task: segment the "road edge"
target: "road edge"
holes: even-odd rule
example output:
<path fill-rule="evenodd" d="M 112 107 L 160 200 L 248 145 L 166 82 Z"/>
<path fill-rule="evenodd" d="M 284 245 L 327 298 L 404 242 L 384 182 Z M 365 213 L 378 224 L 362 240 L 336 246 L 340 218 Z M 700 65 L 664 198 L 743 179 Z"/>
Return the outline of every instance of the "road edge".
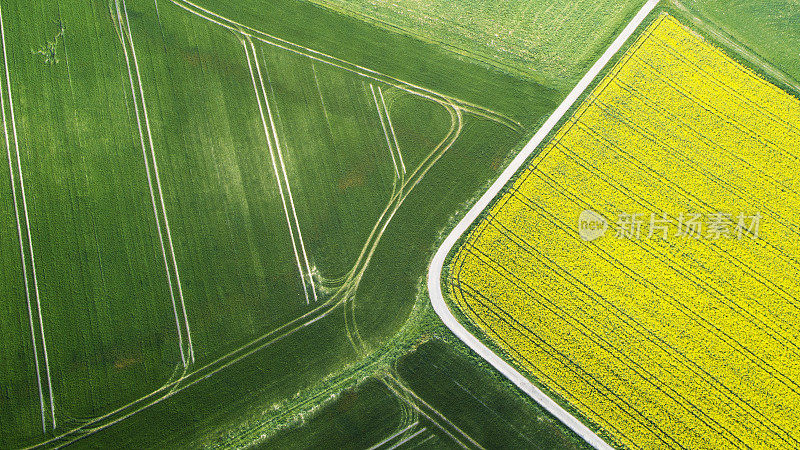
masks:
<path fill-rule="evenodd" d="M 614 448 L 533 384 L 524 376 L 475 337 L 458 321 L 449 308 L 443 296 L 441 275 L 446 258 L 456 243 L 472 224 L 497 196 L 564 116 L 622 47 L 627 42 L 649 14 L 654 10 L 660 0 L 648 0 L 557 108 L 495 181 L 448 235 L 435 254 L 429 267 L 427 285 L 432 305 L 436 313 L 445 324 L 458 338 L 550 413 L 594 448 L 608 450 Z"/>

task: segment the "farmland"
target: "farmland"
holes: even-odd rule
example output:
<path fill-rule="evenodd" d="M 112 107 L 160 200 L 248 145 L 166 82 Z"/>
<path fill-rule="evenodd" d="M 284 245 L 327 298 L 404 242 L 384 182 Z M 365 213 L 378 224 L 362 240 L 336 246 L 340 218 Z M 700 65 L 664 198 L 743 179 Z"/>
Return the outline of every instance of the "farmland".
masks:
<path fill-rule="evenodd" d="M 461 60 L 438 47 L 299 2 L 242 2 L 234 12 L 219 4 L 197 5 L 186 2 L 59 2 L 2 2 L 3 69 L 1 74 L 7 171 L 0 180 L 8 199 L 0 211 L 2 280 L 3 305 L 0 429 L 0 447 L 67 444 L 147 446 L 230 441 L 229 427 L 258 428 L 276 423 L 262 418 L 267 410 L 286 418 L 312 405 L 297 398 L 310 392 L 338 393 L 344 381 L 374 367 L 362 362 L 371 353 L 378 354 L 408 318 L 431 247 L 454 210 L 493 176 L 530 127 L 555 104 L 555 90 Z M 353 37 L 330 47 L 343 28 Z M 431 65 L 407 64 L 420 57 Z M 317 34 L 305 35 L 309 22 Z"/>
<path fill-rule="evenodd" d="M 399 377 L 407 383 L 410 388 L 443 414 L 457 426 L 485 447 L 522 448 L 536 447 L 554 449 L 589 448 L 547 414 L 543 414 L 532 399 L 515 391 L 505 389 L 510 382 L 502 379 L 500 374 L 484 370 L 486 362 L 476 362 L 466 355 L 467 348 L 462 344 L 453 344 L 454 338 L 446 339 L 435 338 L 424 343 L 398 361 L 397 370 Z"/>
<path fill-rule="evenodd" d="M 287 429 L 266 442 L 266 447 L 293 448 L 317 448 L 324 446 L 368 448 L 374 443 L 375 436 L 382 435 L 387 437 L 379 442 L 386 448 L 401 444 L 406 448 L 460 448 L 456 439 L 464 439 L 462 432 L 474 439 L 479 445 L 512 448 L 535 446 L 550 448 L 581 448 L 580 442 L 551 418 L 542 414 L 533 400 L 507 388 L 507 381 L 481 367 L 485 363 L 476 361 L 455 338 L 431 338 L 403 356 L 382 380 L 374 376 L 355 388 L 346 389 L 335 401 L 329 403 L 300 427 Z M 396 396 L 391 389 L 400 384 L 408 387 L 417 400 Z M 433 410 L 416 411 L 415 403 L 427 405 Z M 441 417 L 427 416 L 430 411 L 442 413 Z"/>
<path fill-rule="evenodd" d="M 3 385 L 10 407 L 3 407 L 3 447 L 49 439 L 70 441 L 83 426 L 111 423 L 229 366 L 262 345 L 312 320 L 341 339 L 325 339 L 333 365 L 353 355 L 342 325 L 319 319 L 352 293 L 387 222 L 428 168 L 457 138 L 456 122 L 486 121 L 507 140 L 519 135 L 514 120 L 413 87 L 389 77 L 365 78 L 355 66 L 296 47 L 280 48 L 271 36 L 250 31 L 231 33 L 237 25 L 187 3 L 86 5 L 62 10 L 57 2 L 38 2 L 33 9 L 14 7 L 2 10 L 8 55 L 2 81 L 9 173 L 2 179 L 11 200 L 3 210 L 3 292 L 22 301 L 8 304 L 4 320 L 4 354 Z M 425 113 L 424 139 L 408 140 L 417 109 Z M 278 398 L 298 389 L 288 382 L 273 393 Z M 54 56 L 33 52 L 44 44 L 54 42 Z M 316 361 L 314 351 L 285 355 Z M 326 375 L 324 366 L 308 372 L 309 378 Z M 293 364 L 275 357 L 275 369 Z M 88 17 L 95 28 L 79 26 Z"/>
<path fill-rule="evenodd" d="M 733 2 L 710 0 L 690 0 L 682 2 L 675 2 L 679 14 L 691 13 L 693 24 L 702 27 L 703 32 L 707 31 L 736 50 L 740 57 L 760 66 L 779 83 L 795 91 L 799 90 L 800 70 L 792 53 L 800 44 L 800 35 L 796 28 L 797 12 L 796 4 L 789 0 L 774 0 L 759 2 Z"/>
<path fill-rule="evenodd" d="M 667 14 L 662 14 L 649 26 L 467 236 L 450 264 L 449 293 L 463 314 L 518 366 L 619 445 L 635 447 L 681 446 L 691 448 L 751 447 L 788 448 L 797 447 L 797 325 L 793 319 L 798 309 L 797 212 L 797 145 L 800 141 L 800 101 L 751 71 Z M 578 221 L 587 214 L 602 226 L 593 234 Z"/>
<path fill-rule="evenodd" d="M 434 446 L 582 447 L 579 438 L 455 338 L 432 311 L 423 279 L 437 244 L 554 109 L 642 3 L 582 0 L 563 6 L 514 0 L 492 9 L 477 2 L 354 2 L 347 0 L 109 0 L 0 0 L 0 103 L 7 168 L 0 180 L 0 299 L 0 447 L 177 448 L 181 447 Z M 760 240 L 720 240 L 714 248 L 662 245 L 659 252 L 686 252 L 701 275 L 724 255 L 731 268 L 703 281 L 721 292 L 752 300 L 777 291 L 786 299 L 794 297 L 791 222 L 795 186 L 789 148 L 797 145 L 796 135 L 781 124 L 798 122 L 793 100 L 674 24 L 663 45 L 647 39 L 610 77 L 645 95 L 627 99 L 622 84 L 612 84 L 576 121 L 629 148 L 653 149 L 649 137 L 661 134 L 673 160 L 635 153 L 640 160 L 612 159 L 665 171 L 669 181 L 646 182 L 647 189 L 668 189 L 686 181 L 666 169 L 702 172 L 727 182 L 723 189 L 696 177 L 676 198 L 683 210 L 651 200 L 670 213 L 687 212 L 689 188 L 716 210 L 764 214 Z M 795 353 L 779 347 L 795 335 L 782 318 L 794 312 L 792 303 L 718 304 L 694 283 L 680 291 L 704 301 L 700 312 L 757 320 L 772 347 L 723 353 L 732 363 L 711 383 L 718 401 L 737 395 L 753 403 L 730 428 L 732 434 L 775 413 L 775 403 L 733 385 L 733 372 L 756 360 L 780 369 L 777 382 L 757 369 L 748 384 L 789 397 Z M 610 190 L 577 190 L 596 211 L 647 213 L 652 191 L 633 200 Z M 574 184 L 576 169 L 557 148 L 537 162 L 557 182 Z M 592 422 L 608 430 L 621 411 L 600 398 L 601 416 L 585 413 L 571 396 L 542 381 Z M 676 121 L 656 122 L 658 108 L 682 114 L 708 136 L 699 141 Z M 565 133 L 560 142 L 582 157 L 593 150 L 588 136 Z M 724 343 L 753 342 L 755 332 L 730 321 Z M 688 347 L 700 368 L 716 362 L 717 347 Z M 753 30 L 742 39 L 758 53 L 780 53 L 774 43 L 758 44 Z M 622 176 L 606 152 L 590 159 L 609 175 Z M 502 267 L 520 263 L 525 255 L 508 240 Z M 552 328 L 555 320 L 517 299 L 521 311 Z M 630 265 L 673 275 L 674 270 L 638 256 Z M 671 373 L 674 389 L 686 389 L 692 368 Z M 619 442 L 642 442 L 650 436 L 636 424 Z M 518 192 L 550 192 L 547 202 L 565 202 L 541 182 Z M 755 424 L 767 439 L 782 443 L 768 419 Z M 621 366 L 613 376 L 634 378 L 664 359 L 631 371 Z M 625 136 L 622 119 L 633 115 L 641 130 Z M 716 164 L 700 165 L 699 152 L 719 154 Z M 512 289 L 498 276 L 476 282 Z M 792 434 L 791 414 L 773 420 Z M 609 342 L 634 348 L 630 333 Z M 575 381 L 569 391 L 577 396 L 592 389 Z M 673 84 L 699 101 L 670 95 Z M 790 58 L 770 60 L 790 74 Z M 624 179 L 645 184 L 628 165 Z M 626 297 L 630 314 L 648 315 Z M 773 99 L 766 112 L 757 106 L 759 97 Z M 532 222 L 513 219 L 521 235 Z M 517 202 L 514 214 L 529 215 L 529 208 Z M 781 276 L 758 272 L 767 262 Z M 676 347 L 688 337 L 663 337 Z M 673 410 L 652 408 L 649 419 Z M 580 336 L 574 329 L 555 345 Z M 729 120 L 722 130 L 714 127 L 724 114 Z M 496 322 L 496 333 L 515 333 Z M 565 284 L 562 301 L 575 296 Z M 743 134 L 740 123 L 758 123 Z M 518 272 L 535 275 L 530 263 Z M 584 339 L 586 352 L 600 352 Z M 696 104 L 715 105 L 710 114 Z M 689 89 L 698 84 L 724 88 Z"/>
<path fill-rule="evenodd" d="M 313 0 L 315 2 L 391 29 L 396 29 L 426 41 L 433 42 L 492 67 L 562 89 L 574 84 L 583 67 L 592 62 L 605 45 L 606 41 L 627 17 L 640 5 L 634 2 L 583 0 L 559 4 L 518 0 L 505 1 L 499 4 L 479 0 L 452 2 L 442 0 L 422 2 L 412 0 L 363 2 L 350 0 Z"/>

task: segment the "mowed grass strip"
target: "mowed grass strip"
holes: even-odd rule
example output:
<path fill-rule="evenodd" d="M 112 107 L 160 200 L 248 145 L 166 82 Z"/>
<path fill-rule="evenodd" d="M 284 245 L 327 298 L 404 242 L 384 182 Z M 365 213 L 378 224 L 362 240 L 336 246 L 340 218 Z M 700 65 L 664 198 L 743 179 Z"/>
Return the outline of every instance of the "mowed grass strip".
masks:
<path fill-rule="evenodd" d="M 797 253 L 798 157 L 800 102 L 745 68 L 667 14 L 658 17 L 469 236 L 451 264 L 450 292 L 464 313 L 524 369 L 623 445 L 638 447 L 724 448 L 729 447 L 793 448 L 800 444 L 800 348 L 797 343 L 800 288 Z M 735 234 L 736 214 L 762 215 L 758 237 L 713 239 L 704 228 L 699 239 L 676 236 L 678 215 L 696 213 L 710 217 L 719 211 L 734 215 L 729 229 Z M 576 226 L 579 213 L 591 209 L 610 220 L 607 236 L 584 242 Z M 624 213 L 641 214 L 644 222 L 641 238 L 615 238 L 615 219 Z M 672 223 L 669 236 L 647 236 L 650 217 L 665 214 Z"/>

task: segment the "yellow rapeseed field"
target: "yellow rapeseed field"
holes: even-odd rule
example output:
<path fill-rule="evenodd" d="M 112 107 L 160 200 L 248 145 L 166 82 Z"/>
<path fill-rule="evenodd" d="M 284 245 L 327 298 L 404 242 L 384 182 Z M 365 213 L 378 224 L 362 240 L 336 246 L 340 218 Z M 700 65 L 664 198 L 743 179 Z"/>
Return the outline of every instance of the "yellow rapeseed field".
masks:
<path fill-rule="evenodd" d="M 800 133 L 800 101 L 750 71 L 667 14 L 662 14 L 638 39 L 546 147 L 473 230 L 450 264 L 449 292 L 462 311 L 522 368 L 604 431 L 618 445 L 647 448 L 800 448 Z"/>

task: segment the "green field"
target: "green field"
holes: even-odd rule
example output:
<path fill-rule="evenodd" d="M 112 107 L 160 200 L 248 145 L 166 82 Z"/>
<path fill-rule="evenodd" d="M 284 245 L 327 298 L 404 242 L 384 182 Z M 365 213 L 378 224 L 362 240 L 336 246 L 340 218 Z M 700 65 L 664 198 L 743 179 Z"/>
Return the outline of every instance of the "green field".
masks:
<path fill-rule="evenodd" d="M 797 25 L 800 15 L 796 2 L 789 0 L 774 0 L 758 2 L 706 0 L 671 1 L 673 7 L 677 12 L 688 11 L 699 19 L 692 21 L 705 32 L 709 32 L 717 40 L 725 39 L 720 43 L 735 50 L 746 63 L 756 66 L 770 78 L 789 91 L 797 94 L 800 89 L 800 67 L 797 63 L 797 49 L 800 44 L 800 30 Z"/>
<path fill-rule="evenodd" d="M 339 448 L 356 447 L 367 448 L 376 443 L 373 439 L 377 436 L 388 436 L 399 430 L 408 427 L 411 416 L 404 411 L 401 401 L 382 383 L 375 379 L 370 379 L 357 388 L 344 390 L 335 401 L 325 406 L 301 427 L 283 431 L 265 443 L 264 448 L 290 448 L 294 449 L 311 448 Z"/>
<path fill-rule="evenodd" d="M 486 363 L 466 356 L 466 348 L 444 340 L 434 339 L 423 344 L 415 351 L 401 358 L 397 364 L 397 372 L 410 388 L 481 445 L 487 448 L 533 448 L 566 449 L 588 447 L 540 408 L 532 399 L 518 393 L 511 383 L 492 371 Z"/>
<path fill-rule="evenodd" d="M 369 378 L 357 387 L 346 389 L 309 418 L 263 442 L 265 448 L 367 448 L 380 443 L 385 449 L 400 444 L 405 448 L 460 448 L 471 443 L 468 439 L 487 448 L 585 448 L 581 442 L 528 398 L 518 393 L 510 382 L 493 373 L 485 363 L 475 360 L 463 345 L 451 339 L 434 338 L 425 341 L 402 357 L 382 378 Z M 403 395 L 403 388 L 414 394 Z"/>
<path fill-rule="evenodd" d="M 607 40 L 642 4 L 635 2 L 622 2 L 610 0 L 583 0 L 556 4 L 552 2 L 536 2 L 528 0 L 510 0 L 500 3 L 483 0 L 452 2 L 441 0 L 422 2 L 414 0 L 360 2 L 353 0 L 313 0 L 314 2 L 378 24 L 390 30 L 396 30 L 442 46 L 456 53 L 491 67 L 558 88 L 568 88 L 575 84 L 584 67 L 593 62 L 607 44 Z"/>
<path fill-rule="evenodd" d="M 16 196 L 8 195 L 20 212 L 23 242 L 33 242 L 33 260 L 29 246 L 25 247 L 27 280 L 19 276 L 3 281 L 3 285 L 26 285 L 33 312 L 35 330 L 22 329 L 25 345 L 35 336 L 48 435 L 54 426 L 69 427 L 69 422 L 89 418 L 161 387 L 181 363 L 175 322 L 147 184 L 146 171 L 128 101 L 127 74 L 120 65 L 120 48 L 108 11 L 86 3 L 61 10 L 56 2 L 19 3 L 3 2 L 5 66 L 9 69 L 3 74 L 4 118 L 12 155 L 19 151 L 21 165 L 13 164 Z M 57 21 L 77 24 L 58 44 L 60 63 L 48 63 L 33 51 L 58 35 Z M 40 408 L 39 396 L 29 389 L 21 402 L 10 398 L 2 413 L 3 417 L 27 416 Z M 19 438 L 39 440 L 42 436 L 42 420 L 27 421 L 22 431 L 3 427 L 3 444 L 19 443 Z M 3 372 L 3 384 L 37 375 L 31 370 L 24 372 Z M 2 255 L 6 264 L 20 263 L 20 245 Z M 30 350 L 18 345 L 2 348 L 10 354 L 26 354 L 27 361 L 34 362 Z M 16 226 L 4 221 L 3 236 L 16 236 Z M 14 296 L 17 304 L 26 301 L 25 293 Z M 18 314 L 18 324 L 28 323 L 28 317 Z M 14 110 L 7 97 L 10 84 Z M 26 183 L 23 198 L 21 175 Z M 95 27 L 79 26 L 87 21 Z"/>
<path fill-rule="evenodd" d="M 608 15 L 609 1 L 596 8 L 552 11 L 561 21 L 532 20 L 536 26 L 509 23 L 507 31 L 548 41 L 536 55 L 520 54 L 493 66 L 489 49 L 458 50 L 412 31 L 395 32 L 353 10 L 346 13 L 297 0 L 186 3 L 182 1 L 2 0 L 3 70 L 0 74 L 8 166 L 0 181 L 6 200 L 0 208 L 0 293 L 6 301 L 0 313 L 0 447 L 77 445 L 146 447 L 248 444 L 267 432 L 277 439 L 329 439 L 307 437 L 297 420 L 311 416 L 316 401 L 339 394 L 345 385 L 391 404 L 384 385 L 355 387 L 362 379 L 380 379 L 408 344 L 437 327 L 429 310 L 425 327 L 399 335 L 416 305 L 427 301 L 419 286 L 442 232 L 501 169 L 564 95 L 566 88 L 598 54 L 638 4 L 627 2 Z M 564 433 L 551 425 L 539 430 L 522 419 L 481 435 L 476 416 L 459 415 L 459 408 L 479 408 L 451 384 L 419 377 L 425 360 L 457 357 L 425 346 L 398 365 L 400 385 L 421 395 L 483 442 L 501 438 L 518 444 Z M 349 420 L 363 428 L 365 441 L 378 442 L 398 430 L 396 423 L 372 424 L 373 410 L 355 410 Z M 485 390 L 496 381 L 489 368 L 460 361 L 449 374 L 454 379 L 477 380 L 470 391 Z M 515 415 L 543 414 L 507 386 L 481 401 L 510 401 Z M 446 433 L 428 431 L 407 444 L 449 445 Z M 337 440 L 348 438 L 324 413 L 315 416 Z M 511 4 L 499 17 L 478 18 L 484 30 L 492 20 L 516 14 Z M 559 32 L 580 24 L 581 42 Z M 419 427 L 439 429 L 422 417 Z M 556 61 L 546 56 L 562 46 Z M 433 386 L 446 394 L 425 394 Z"/>

